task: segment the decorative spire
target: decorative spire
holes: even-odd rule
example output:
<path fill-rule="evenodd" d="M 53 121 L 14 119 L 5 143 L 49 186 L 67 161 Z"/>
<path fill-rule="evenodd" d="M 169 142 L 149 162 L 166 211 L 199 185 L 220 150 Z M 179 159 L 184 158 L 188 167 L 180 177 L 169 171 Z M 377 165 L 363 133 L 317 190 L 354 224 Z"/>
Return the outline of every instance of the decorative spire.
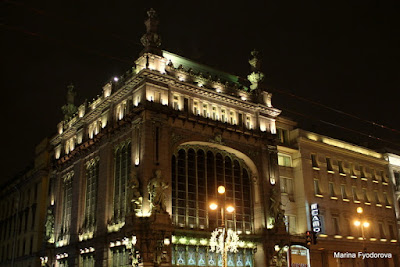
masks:
<path fill-rule="evenodd" d="M 259 59 L 259 52 L 255 50 L 254 49 L 251 53 L 252 57 L 249 61 L 249 63 L 251 66 L 252 73 L 251 74 L 247 76 L 248 80 L 251 82 L 251 86 L 250 87 L 251 91 L 258 89 L 259 89 L 259 82 L 260 84 L 263 80 L 265 75 L 261 72 L 261 59 Z"/>
<path fill-rule="evenodd" d="M 144 48 L 141 53 L 141 54 L 146 53 L 150 53 L 158 55 L 162 55 L 161 49 L 159 48 L 161 44 L 161 36 L 157 33 L 158 29 L 158 26 L 159 22 L 157 14 L 155 10 L 151 8 L 147 13 L 148 17 L 145 21 L 144 23 L 146 27 L 146 32 L 141 38 L 141 42 L 144 47 Z"/>
<path fill-rule="evenodd" d="M 61 108 L 64 115 L 64 120 L 68 120 L 76 113 L 77 109 L 77 108 L 74 103 L 76 93 L 74 89 L 74 86 L 71 82 L 71 84 L 67 86 L 68 91 L 67 92 L 67 98 L 66 96 L 67 104 L 63 106 Z"/>

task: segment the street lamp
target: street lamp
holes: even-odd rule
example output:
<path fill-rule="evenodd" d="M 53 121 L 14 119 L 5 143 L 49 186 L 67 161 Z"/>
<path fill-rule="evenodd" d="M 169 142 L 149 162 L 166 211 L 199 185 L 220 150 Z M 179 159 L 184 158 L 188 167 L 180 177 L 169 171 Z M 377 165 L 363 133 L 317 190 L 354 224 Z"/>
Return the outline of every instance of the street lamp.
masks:
<path fill-rule="evenodd" d="M 221 253 L 222 259 L 222 266 L 227 267 L 227 255 L 228 251 L 235 253 L 237 252 L 237 247 L 239 242 L 239 238 L 236 232 L 230 229 L 227 230 L 225 224 L 225 211 L 229 213 L 234 212 L 235 208 L 230 205 L 226 205 L 225 197 L 224 195 L 226 190 L 224 186 L 219 186 L 217 191 L 222 199 L 222 205 L 220 206 L 221 218 L 221 226 L 214 230 L 211 235 L 210 244 L 212 252 Z M 217 210 L 219 206 L 218 204 L 213 202 L 209 206 L 211 210 Z"/>
<path fill-rule="evenodd" d="M 362 207 L 358 207 L 357 210 L 358 215 L 359 213 L 359 220 L 355 220 L 354 223 L 355 226 L 357 227 L 361 227 L 362 237 L 363 242 L 363 246 L 364 252 L 366 251 L 365 240 L 365 232 L 364 228 L 368 228 L 370 225 L 370 223 L 368 221 L 362 220 L 361 219 L 363 213 L 363 209 Z"/>

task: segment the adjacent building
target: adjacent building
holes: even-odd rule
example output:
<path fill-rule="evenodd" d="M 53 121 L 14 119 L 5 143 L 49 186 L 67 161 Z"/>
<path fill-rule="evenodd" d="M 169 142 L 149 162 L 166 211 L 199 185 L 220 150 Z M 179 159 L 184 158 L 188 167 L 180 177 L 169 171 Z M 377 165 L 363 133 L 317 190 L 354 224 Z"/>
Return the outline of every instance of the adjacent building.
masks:
<path fill-rule="evenodd" d="M 288 230 L 293 236 L 294 240 L 309 230 L 317 233 L 317 244 L 310 244 L 310 260 L 311 266 L 357 266 L 363 262 L 358 256 L 357 252 L 391 253 L 392 259 L 372 259 L 363 261 L 369 266 L 398 266 L 400 253 L 396 223 L 395 208 L 397 204 L 393 197 L 393 188 L 389 176 L 388 162 L 381 153 L 345 142 L 296 128 L 295 124 L 289 120 L 280 117 L 277 123 L 277 130 L 279 134 L 278 157 L 282 202 Z M 356 257 L 339 256 L 337 253 L 356 253 Z"/>
<path fill-rule="evenodd" d="M 39 266 L 41 252 L 44 248 L 45 232 L 45 226 L 47 215 L 46 206 L 48 193 L 50 153 L 49 148 L 49 140 L 45 139 L 35 148 L 35 160 L 33 166 L 18 175 L 1 189 L 0 194 L 0 266 Z"/>

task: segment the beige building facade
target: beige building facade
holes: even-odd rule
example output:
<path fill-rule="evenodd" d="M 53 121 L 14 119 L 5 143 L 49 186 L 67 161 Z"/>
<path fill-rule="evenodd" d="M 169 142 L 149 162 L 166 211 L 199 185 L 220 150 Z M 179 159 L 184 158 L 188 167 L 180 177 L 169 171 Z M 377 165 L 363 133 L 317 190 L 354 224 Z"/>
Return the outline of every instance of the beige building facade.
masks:
<path fill-rule="evenodd" d="M 279 134 L 281 145 L 278 145 L 278 152 L 283 208 L 285 212 L 288 231 L 295 237 L 309 231 L 317 231 L 317 244 L 310 244 L 310 260 L 311 266 L 364 266 L 399 266 L 399 247 L 395 211 L 396 202 L 393 198 L 393 187 L 389 179 L 388 164 L 383 155 L 374 151 L 335 139 L 299 129 L 291 122 L 282 118 L 277 123 L 277 130 Z M 382 253 L 383 259 L 377 258 L 362 260 L 362 255 L 357 253 Z M 359 206 L 363 209 L 363 213 L 356 213 Z M 360 221 L 361 225 L 356 226 L 355 221 Z M 379 257 L 369 254 L 365 257 Z"/>

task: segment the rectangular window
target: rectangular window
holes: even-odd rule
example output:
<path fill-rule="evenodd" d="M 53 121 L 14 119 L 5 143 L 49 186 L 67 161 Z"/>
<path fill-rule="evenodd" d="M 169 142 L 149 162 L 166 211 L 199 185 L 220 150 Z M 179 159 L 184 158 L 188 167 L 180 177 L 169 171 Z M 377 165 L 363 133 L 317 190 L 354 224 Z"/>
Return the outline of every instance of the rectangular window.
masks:
<path fill-rule="evenodd" d="M 173 108 L 176 110 L 179 110 L 179 100 L 178 96 L 174 96 L 173 104 Z"/>
<path fill-rule="evenodd" d="M 351 164 L 350 170 L 350 174 L 352 178 L 357 178 L 356 174 L 355 173 L 355 165 L 353 164 Z"/>
<path fill-rule="evenodd" d="M 291 156 L 279 153 L 278 154 L 278 164 L 279 166 L 292 167 L 292 161 Z"/>
<path fill-rule="evenodd" d="M 216 107 L 212 107 L 212 118 L 213 120 L 217 120 Z"/>
<path fill-rule="evenodd" d="M 389 235 L 391 240 L 395 240 L 396 238 L 396 237 L 393 225 L 390 224 L 389 227 Z"/>
<path fill-rule="evenodd" d="M 381 239 L 385 239 L 386 237 L 385 231 L 384 228 L 383 222 L 378 222 L 378 224 L 379 234 Z"/>
<path fill-rule="evenodd" d="M 383 192 L 384 199 L 385 203 L 385 206 L 389 208 L 391 207 L 387 193 L 388 192 Z"/>
<path fill-rule="evenodd" d="M 370 205 L 370 201 L 368 196 L 367 189 L 365 188 L 362 189 L 364 201 L 367 205 L 369 203 Z"/>
<path fill-rule="evenodd" d="M 296 232 L 296 216 L 294 215 L 285 215 L 285 220 L 286 230 L 291 234 L 295 234 Z"/>
<path fill-rule="evenodd" d="M 283 129 L 281 128 L 277 128 L 277 137 L 279 142 L 283 144 L 288 144 L 288 130 Z"/>
<path fill-rule="evenodd" d="M 251 122 L 250 117 L 246 117 L 246 127 L 249 129 L 251 129 Z"/>
<path fill-rule="evenodd" d="M 346 185 L 342 184 L 341 187 L 341 192 L 342 198 L 344 201 L 348 201 L 348 198 L 346 190 Z"/>
<path fill-rule="evenodd" d="M 226 122 L 226 110 L 222 109 L 221 112 L 221 120 L 222 122 Z"/>
<path fill-rule="evenodd" d="M 282 177 L 281 178 L 281 192 L 284 193 L 289 194 L 293 194 L 293 180 L 292 178 Z"/>
<path fill-rule="evenodd" d="M 329 182 L 329 194 L 332 199 L 337 199 L 334 188 L 334 184 L 333 182 Z"/>
<path fill-rule="evenodd" d="M 374 194 L 376 206 L 382 206 L 382 205 L 379 198 L 379 197 L 378 193 L 375 189 Z"/>
<path fill-rule="evenodd" d="M 193 111 L 194 115 L 199 115 L 199 111 L 198 102 L 194 102 L 193 107 Z"/>
<path fill-rule="evenodd" d="M 372 169 L 371 172 L 371 178 L 373 183 L 378 183 L 378 181 L 375 170 Z"/>
<path fill-rule="evenodd" d="M 231 111 L 230 114 L 230 124 L 234 125 L 235 123 L 236 125 L 235 113 Z"/>
<path fill-rule="evenodd" d="M 362 166 L 360 166 L 360 176 L 361 180 L 367 180 L 366 176 L 365 175 L 364 167 Z"/>
<path fill-rule="evenodd" d="M 395 182 L 395 191 L 400 191 L 400 172 L 396 172 L 395 170 L 394 174 Z"/>
<path fill-rule="evenodd" d="M 238 115 L 238 124 L 239 126 L 243 126 L 243 115 L 244 114 L 240 113 Z"/>
<path fill-rule="evenodd" d="M 342 176 L 346 176 L 345 172 L 344 171 L 343 162 L 342 161 L 338 161 L 339 174 Z"/>
<path fill-rule="evenodd" d="M 330 158 L 326 158 L 327 170 L 329 173 L 334 173 L 331 160 Z"/>
<path fill-rule="evenodd" d="M 184 111 L 187 112 L 189 111 L 189 99 L 188 98 L 184 98 Z"/>
<path fill-rule="evenodd" d="M 318 170 L 320 169 L 317 161 L 317 156 L 315 154 L 311 154 L 311 158 L 312 164 L 313 169 Z"/>
<path fill-rule="evenodd" d="M 320 180 L 316 179 L 314 181 L 314 187 L 315 195 L 318 196 L 322 196 L 322 194 L 320 190 L 319 181 Z"/>
<path fill-rule="evenodd" d="M 157 103 L 161 103 L 161 92 L 155 92 L 155 102 Z"/>
<path fill-rule="evenodd" d="M 357 193 L 357 190 L 355 186 L 353 186 L 352 189 L 352 195 L 354 203 L 360 203 Z"/>
<path fill-rule="evenodd" d="M 339 217 L 334 216 L 333 218 L 332 216 L 332 227 L 333 233 L 334 235 L 338 235 L 340 234 L 339 221 Z"/>
<path fill-rule="evenodd" d="M 203 117 L 208 117 L 208 113 L 207 110 L 208 108 L 206 104 L 203 104 Z"/>

